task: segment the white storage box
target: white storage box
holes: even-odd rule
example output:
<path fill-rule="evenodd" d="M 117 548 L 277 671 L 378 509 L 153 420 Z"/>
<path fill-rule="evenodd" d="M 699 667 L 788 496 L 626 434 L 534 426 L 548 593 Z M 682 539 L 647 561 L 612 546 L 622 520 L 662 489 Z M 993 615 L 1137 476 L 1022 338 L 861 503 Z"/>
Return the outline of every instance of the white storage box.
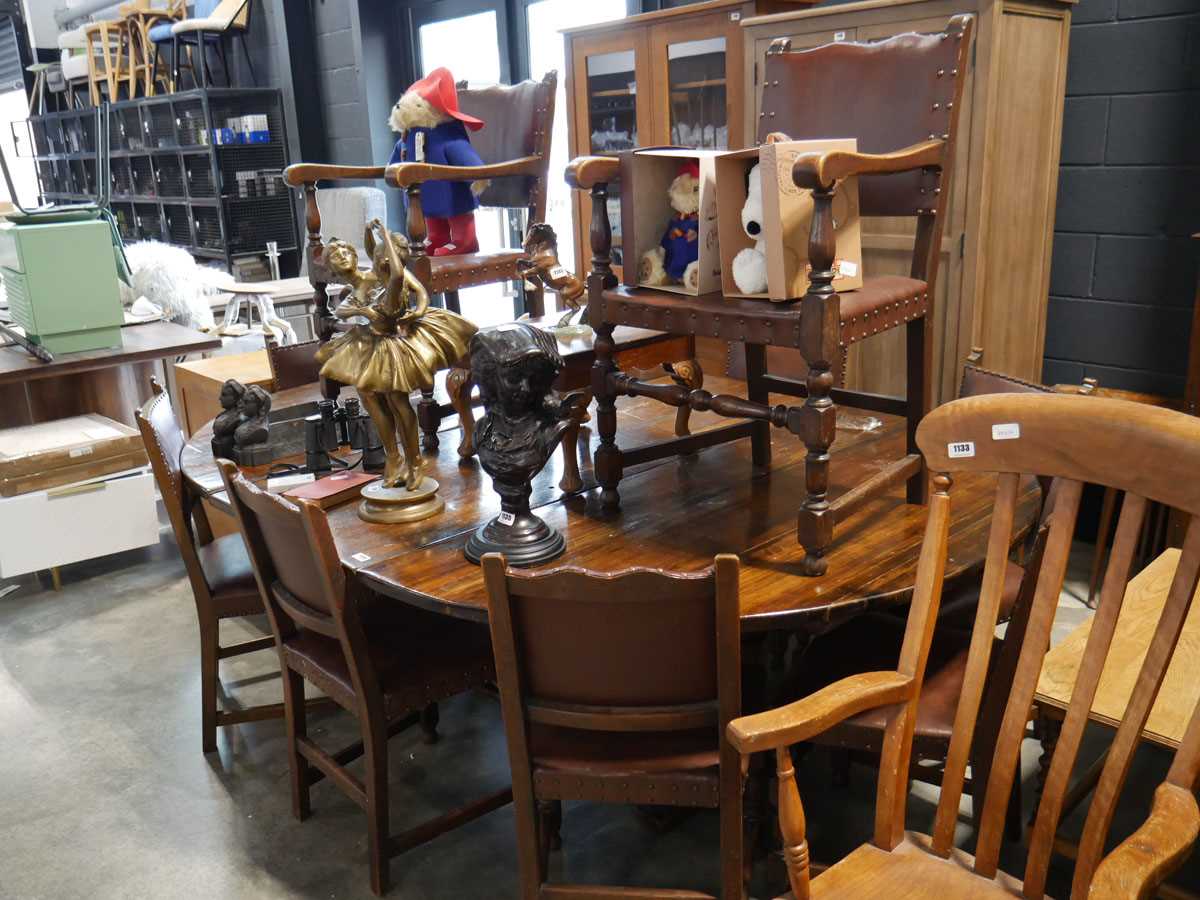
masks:
<path fill-rule="evenodd" d="M 153 476 L 145 467 L 70 485 L 0 499 L 0 577 L 6 578 L 156 544 L 160 538 Z"/>

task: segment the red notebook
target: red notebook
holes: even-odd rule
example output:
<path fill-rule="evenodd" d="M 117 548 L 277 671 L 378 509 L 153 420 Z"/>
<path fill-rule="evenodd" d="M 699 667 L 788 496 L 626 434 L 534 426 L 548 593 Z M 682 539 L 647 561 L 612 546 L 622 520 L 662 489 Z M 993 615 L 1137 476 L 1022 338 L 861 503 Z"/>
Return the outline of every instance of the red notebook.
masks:
<path fill-rule="evenodd" d="M 315 502 L 323 509 L 328 509 L 358 498 L 364 486 L 380 477 L 373 474 L 357 472 L 341 472 L 333 474 L 310 483 L 297 486 L 283 492 L 283 496 Z"/>

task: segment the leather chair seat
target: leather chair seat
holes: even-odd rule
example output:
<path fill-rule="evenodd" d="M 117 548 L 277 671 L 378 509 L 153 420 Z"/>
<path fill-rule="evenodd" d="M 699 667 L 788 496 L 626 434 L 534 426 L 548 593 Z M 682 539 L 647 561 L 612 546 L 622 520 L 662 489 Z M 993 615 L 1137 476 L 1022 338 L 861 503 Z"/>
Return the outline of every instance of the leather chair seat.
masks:
<path fill-rule="evenodd" d="M 914 732 L 919 750 L 920 741 L 948 742 L 951 736 L 967 662 L 969 641 L 979 594 L 978 582 L 970 579 L 964 584 L 948 587 L 941 605 L 952 614 L 937 621 L 918 705 Z M 905 619 L 885 614 L 867 615 L 855 619 L 827 635 L 817 638 L 801 664 L 805 674 L 799 696 L 804 696 L 841 678 L 862 671 L 895 669 L 904 635 Z M 869 709 L 838 724 L 825 735 L 830 743 L 878 752 L 886 722 L 887 708 Z M 1019 593 L 1024 570 L 1010 561 L 1006 570 L 999 615 L 1001 622 L 1010 618 Z"/>
<path fill-rule="evenodd" d="M 529 732 L 530 755 L 535 768 L 583 774 L 612 775 L 638 775 L 711 769 L 715 778 L 719 761 L 718 737 L 714 728 L 674 732 L 606 732 L 533 724 Z"/>
<path fill-rule="evenodd" d="M 369 654 L 384 693 L 385 711 L 389 717 L 421 708 L 462 691 L 494 681 L 495 672 L 489 633 L 485 627 L 414 609 L 389 608 L 391 604 L 377 604 L 364 619 Z M 283 644 L 291 665 L 301 671 L 336 699 L 353 698 L 354 690 L 345 654 L 339 641 L 309 630 L 302 630 Z"/>
<path fill-rule="evenodd" d="M 430 292 L 435 293 L 516 278 L 516 261 L 525 255 L 522 249 L 507 249 L 496 251 L 437 257 L 429 257 L 431 277 Z"/>
<path fill-rule="evenodd" d="M 839 293 L 842 343 L 846 345 L 924 315 L 928 309 L 927 282 L 898 275 L 881 275 L 864 278 L 863 286 L 856 290 Z"/>
<path fill-rule="evenodd" d="M 263 613 L 264 609 L 242 536 L 238 533 L 217 538 L 209 544 L 197 547 L 197 553 L 202 571 L 210 590 L 217 617 L 222 618 Z"/>

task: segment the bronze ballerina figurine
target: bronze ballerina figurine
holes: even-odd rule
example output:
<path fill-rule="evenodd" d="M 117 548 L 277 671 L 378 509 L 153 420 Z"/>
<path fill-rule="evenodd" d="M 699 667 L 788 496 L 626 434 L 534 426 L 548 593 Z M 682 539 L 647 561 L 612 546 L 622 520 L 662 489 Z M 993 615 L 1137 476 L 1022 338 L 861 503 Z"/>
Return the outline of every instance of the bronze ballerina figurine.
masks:
<path fill-rule="evenodd" d="M 437 483 L 424 478 L 424 463 L 419 451 L 417 417 L 408 396 L 415 390 L 432 388 L 435 373 L 464 356 L 476 328 L 471 322 L 449 311 L 430 307 L 428 291 L 406 266 L 411 251 L 406 237 L 391 233 L 377 218 L 367 228 L 365 245 L 373 260 L 372 271 L 359 272 L 357 251 L 345 241 L 331 240 L 326 250 L 326 260 L 333 274 L 352 288 L 352 294 L 333 311 L 339 319 L 366 318 L 367 324 L 357 324 L 318 349 L 317 360 L 322 363 L 321 375 L 355 387 L 379 433 L 387 460 L 382 487 L 434 493 Z"/>

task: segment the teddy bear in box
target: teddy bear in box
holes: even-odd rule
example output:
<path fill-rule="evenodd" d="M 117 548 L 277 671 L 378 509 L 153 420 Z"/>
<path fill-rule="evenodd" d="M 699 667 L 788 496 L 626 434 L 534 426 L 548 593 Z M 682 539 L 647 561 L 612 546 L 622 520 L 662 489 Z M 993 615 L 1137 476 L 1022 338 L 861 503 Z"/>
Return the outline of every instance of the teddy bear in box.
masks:
<path fill-rule="evenodd" d="M 460 110 L 455 82 L 448 69 L 440 67 L 412 85 L 393 106 L 389 119 L 392 130 L 400 134 L 390 159 L 389 164 L 405 161 L 454 166 L 482 166 L 483 161 L 471 145 L 467 130 L 477 131 L 486 125 L 483 121 Z M 488 187 L 489 181 L 480 180 L 472 183 L 447 181 L 428 181 L 421 186 L 422 209 L 427 227 L 427 252 L 433 256 L 455 255 L 479 252 L 474 213 L 478 205 L 478 198 Z"/>
<path fill-rule="evenodd" d="M 763 235 L 763 197 L 760 165 L 756 164 L 748 171 L 746 200 L 741 213 L 741 222 L 746 235 L 754 242 L 754 246 L 740 250 L 732 259 L 732 277 L 739 291 L 745 294 L 765 293 L 768 288 L 766 245 Z"/>
<path fill-rule="evenodd" d="M 683 163 L 667 190 L 673 213 L 659 246 L 645 252 L 642 256 L 639 268 L 639 282 L 652 286 L 679 283 L 694 291 L 698 290 L 699 281 L 698 262 L 699 161 L 690 160 Z"/>

